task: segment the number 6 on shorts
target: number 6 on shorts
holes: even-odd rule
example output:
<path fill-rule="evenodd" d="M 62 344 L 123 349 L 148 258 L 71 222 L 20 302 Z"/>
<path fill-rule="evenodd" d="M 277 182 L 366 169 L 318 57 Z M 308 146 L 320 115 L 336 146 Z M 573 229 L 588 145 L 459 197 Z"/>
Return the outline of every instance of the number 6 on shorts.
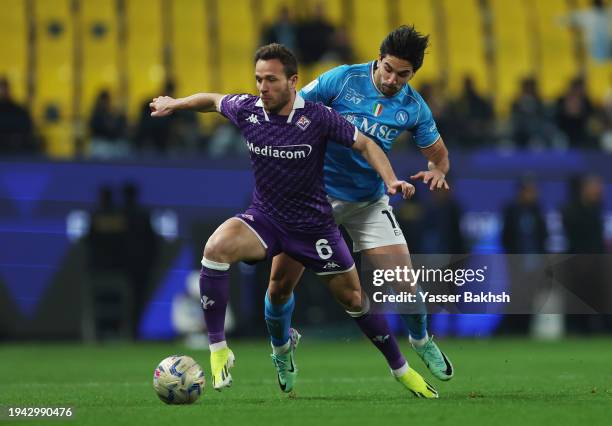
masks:
<path fill-rule="evenodd" d="M 333 253 L 333 251 L 331 247 L 330 247 L 327 239 L 320 239 L 315 243 L 315 247 L 318 254 L 321 259 L 326 260 L 332 257 Z"/>

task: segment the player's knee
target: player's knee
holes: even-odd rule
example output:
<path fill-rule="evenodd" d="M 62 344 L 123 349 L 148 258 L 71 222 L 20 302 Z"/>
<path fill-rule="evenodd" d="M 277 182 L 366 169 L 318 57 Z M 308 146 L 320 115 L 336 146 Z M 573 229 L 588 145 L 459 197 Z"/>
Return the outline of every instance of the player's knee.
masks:
<path fill-rule="evenodd" d="M 278 280 L 271 279 L 268 288 L 268 297 L 271 303 L 275 305 L 282 305 L 286 304 L 289 300 L 292 293 L 290 285 L 283 285 L 288 284 Z"/>
<path fill-rule="evenodd" d="M 363 304 L 362 295 L 360 290 L 351 290 L 343 293 L 342 298 L 340 301 L 346 311 L 351 312 L 361 312 L 363 308 Z"/>
<path fill-rule="evenodd" d="M 208 240 L 205 246 L 204 251 L 204 257 L 209 260 L 217 262 L 228 263 L 232 263 L 234 260 L 235 249 L 234 244 L 226 239 L 222 239 L 215 235 L 212 235 Z"/>

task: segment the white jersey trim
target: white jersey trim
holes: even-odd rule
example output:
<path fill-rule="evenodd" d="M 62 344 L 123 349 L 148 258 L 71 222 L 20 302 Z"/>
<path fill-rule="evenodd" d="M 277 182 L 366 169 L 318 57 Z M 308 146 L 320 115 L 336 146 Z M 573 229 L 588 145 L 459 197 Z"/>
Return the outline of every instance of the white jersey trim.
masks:
<path fill-rule="evenodd" d="M 305 101 L 300 95 L 296 93 L 296 94 L 292 108 L 292 112 L 291 112 L 287 121 L 289 123 L 290 123 L 296 109 L 303 109 L 305 106 Z M 268 116 L 265 110 L 262 99 L 260 98 L 259 97 L 255 104 L 255 106 L 262 108 L 266 121 L 269 121 Z"/>
<path fill-rule="evenodd" d="M 225 99 L 226 98 L 231 95 L 226 94 L 220 99 L 219 103 L 215 107 L 218 113 L 222 114 L 223 116 L 223 112 L 221 111 L 221 107 L 222 103 Z"/>
<path fill-rule="evenodd" d="M 229 219 L 234 219 L 239 221 L 245 224 L 255 235 L 259 240 L 265 249 L 267 250 L 268 248 L 267 244 L 265 242 L 261 236 L 256 232 L 254 228 L 253 228 L 244 220 L 237 217 L 233 217 Z"/>
<path fill-rule="evenodd" d="M 441 138 L 440 134 L 434 141 L 427 145 L 422 147 L 419 147 L 419 149 L 425 149 L 432 146 L 436 143 L 441 139 Z"/>

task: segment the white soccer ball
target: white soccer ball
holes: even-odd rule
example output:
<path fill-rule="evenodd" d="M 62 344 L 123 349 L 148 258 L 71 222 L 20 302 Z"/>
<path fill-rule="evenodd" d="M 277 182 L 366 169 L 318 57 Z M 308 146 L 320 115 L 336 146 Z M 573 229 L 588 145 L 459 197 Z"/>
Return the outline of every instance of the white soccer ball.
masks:
<path fill-rule="evenodd" d="M 195 402 L 199 397 L 203 391 L 205 384 L 205 378 L 204 373 L 201 368 L 193 358 L 185 355 L 172 355 L 161 361 L 154 371 L 153 385 L 157 394 L 162 401 L 168 404 L 189 404 Z"/>

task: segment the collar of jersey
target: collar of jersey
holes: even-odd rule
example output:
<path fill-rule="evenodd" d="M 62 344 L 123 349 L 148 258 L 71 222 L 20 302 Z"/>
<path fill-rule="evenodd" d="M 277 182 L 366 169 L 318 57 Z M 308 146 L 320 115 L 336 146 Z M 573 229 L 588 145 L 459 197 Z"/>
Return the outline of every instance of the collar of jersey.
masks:
<path fill-rule="evenodd" d="M 293 117 L 296 109 L 303 109 L 305 105 L 305 101 L 300 95 L 296 93 L 296 96 L 293 105 L 292 110 L 287 119 L 287 123 L 291 123 Z M 266 121 L 270 121 L 262 101 L 260 97 L 256 102 L 255 106 L 263 108 L 262 109 L 263 114 Z"/>

